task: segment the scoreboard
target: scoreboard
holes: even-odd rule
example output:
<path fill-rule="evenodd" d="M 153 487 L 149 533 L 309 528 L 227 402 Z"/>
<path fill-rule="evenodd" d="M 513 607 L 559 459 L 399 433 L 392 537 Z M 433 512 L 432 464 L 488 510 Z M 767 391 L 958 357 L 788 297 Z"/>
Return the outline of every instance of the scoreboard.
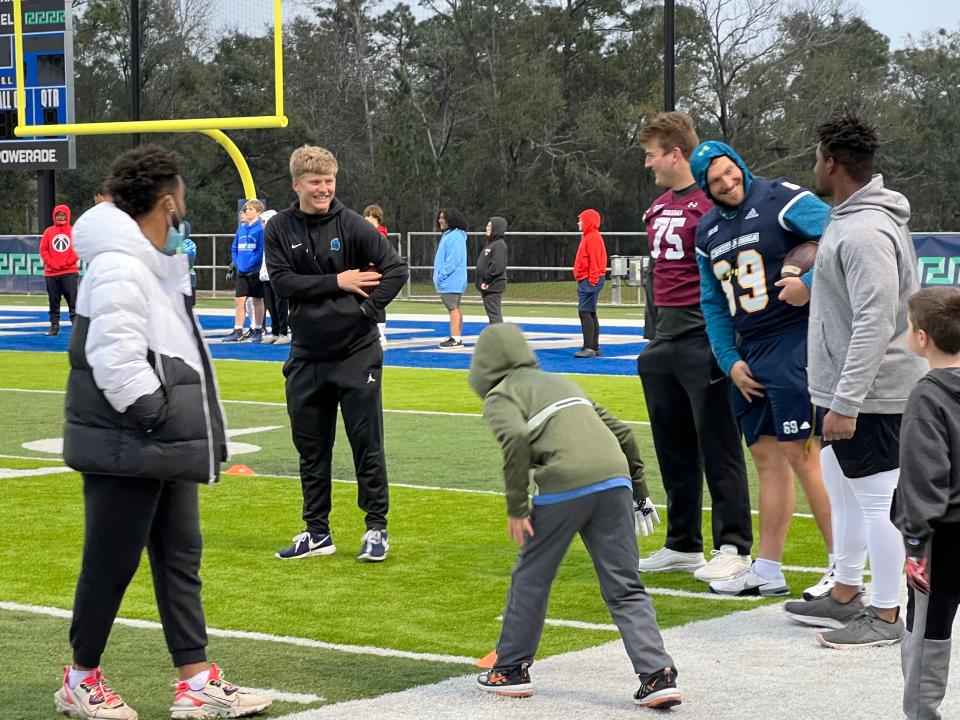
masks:
<path fill-rule="evenodd" d="M 74 123 L 72 21 L 70 3 L 66 0 L 22 0 L 23 18 L 24 68 L 27 125 Z M 14 134 L 17 118 L 13 4 L 11 0 L 0 0 L 0 169 L 72 169 L 76 167 L 75 140 L 73 136 L 29 137 L 17 138 Z"/>

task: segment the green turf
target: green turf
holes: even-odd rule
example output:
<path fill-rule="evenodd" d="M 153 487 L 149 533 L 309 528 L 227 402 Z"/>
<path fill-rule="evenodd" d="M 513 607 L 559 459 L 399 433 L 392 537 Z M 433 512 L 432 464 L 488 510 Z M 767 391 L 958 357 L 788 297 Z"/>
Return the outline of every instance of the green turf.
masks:
<path fill-rule="evenodd" d="M 271 555 L 302 529 L 296 455 L 290 442 L 279 363 L 219 361 L 217 367 L 231 429 L 280 426 L 235 439 L 262 448 L 232 460 L 252 466 L 258 477 L 224 477 L 218 486 L 201 488 L 204 547 L 204 601 L 210 626 L 312 638 L 334 643 L 370 645 L 404 650 L 480 657 L 493 648 L 516 550 L 507 539 L 504 503 L 500 495 L 423 488 L 500 491 L 500 452 L 480 417 L 387 412 L 385 438 L 391 481 L 391 558 L 382 565 L 359 565 L 354 559 L 364 527 L 358 510 L 348 445 L 341 430 L 334 459 L 334 503 L 331 520 L 339 550 L 335 556 L 284 564 Z M 0 600 L 70 608 L 82 544 L 82 498 L 80 476 L 71 473 L 39 477 L 4 479 L 5 501 L 0 523 L 4 560 L 0 576 Z M 62 394 L 0 391 L 0 455 L 37 456 L 37 462 L 0 458 L 0 468 L 52 466 L 59 461 L 21 448 L 23 442 L 62 435 Z M 386 409 L 478 413 L 481 404 L 468 388 L 463 371 L 386 368 L 384 384 Z M 577 540 L 561 568 L 551 598 L 548 617 L 609 624 L 588 555 Z M 62 391 L 66 377 L 66 357 L 50 353 L 0 352 L 0 387 Z M 66 658 L 67 638 L 62 622 L 43 654 L 42 672 L 27 667 L 0 681 L 0 694 L 36 695 L 43 688 L 42 708 L 46 708 L 55 666 Z M 577 376 L 588 392 L 626 420 L 644 420 L 646 414 L 638 380 L 631 378 Z M 654 596 L 660 623 L 666 627 L 753 607 L 755 603 Z M 825 555 L 812 520 L 796 518 L 783 561 L 791 565 L 821 566 Z M 540 655 L 576 650 L 616 638 L 616 633 L 547 626 Z M 146 561 L 120 608 L 123 617 L 157 620 Z M 391 675 L 394 689 L 454 674 L 456 669 L 414 664 Z M 653 498 L 662 502 L 663 494 L 648 427 L 637 424 L 635 431 L 648 466 Z M 657 574 L 644 579 L 653 587 L 703 592 L 705 587 L 687 574 Z M 140 673 L 134 636 L 129 645 L 111 645 L 117 667 Z M 143 682 L 165 664 L 159 645 L 144 657 Z M 245 648 L 242 665 L 267 662 L 268 650 L 235 641 Z M 353 697 L 387 691 L 384 685 L 365 681 L 347 692 Z M 663 545 L 663 525 L 641 544 L 645 553 Z M 787 573 L 795 592 L 816 579 L 812 574 Z M 0 641 L 19 649 L 22 637 L 0 625 Z M 144 698 L 156 704 L 166 702 L 163 688 L 154 695 L 143 685 Z M 369 668 L 370 658 L 349 656 L 347 667 Z M 333 699 L 333 691 L 312 686 L 310 691 Z M 269 686 L 288 691 L 299 689 L 279 685 L 287 672 Z M 265 682 L 242 676 L 241 682 L 263 686 Z M 710 514 L 705 512 L 705 536 L 709 537 Z M 1 622 L 12 623 L 8 614 L 0 613 Z"/>
<path fill-rule="evenodd" d="M 524 317 L 552 317 L 576 319 L 578 316 L 575 292 L 567 304 L 538 304 L 526 302 L 520 303 L 511 302 L 508 296 L 503 303 L 504 315 Z M 418 300 L 396 300 L 389 305 L 388 316 L 392 314 L 411 313 L 433 315 L 445 317 L 449 314 L 438 299 L 422 299 Z M 632 320 L 642 324 L 644 313 L 643 308 L 634 304 L 627 304 L 619 306 L 608 306 L 602 305 L 599 311 L 601 318 Z M 0 295 L 0 306 L 47 307 L 47 298 L 45 294 L 31 295 Z M 202 309 L 228 309 L 234 307 L 234 297 L 221 294 L 216 298 L 200 296 L 197 301 L 197 308 Z M 482 304 L 478 297 L 475 302 L 468 300 L 462 306 L 464 314 L 470 319 L 486 318 Z"/>
<path fill-rule="evenodd" d="M 318 696 L 324 700 L 308 704 L 276 701 L 269 711 L 272 717 L 330 703 L 375 696 L 441 680 L 469 670 L 469 666 L 394 658 L 382 658 L 267 642 L 211 637 L 208 655 L 223 667 L 227 679 L 247 687 Z M 70 621 L 18 612 L 0 612 L 0 656 L 11 660 L 0 682 L 0 694 L 4 699 L 3 720 L 33 720 L 54 716 L 52 697 L 57 688 L 63 665 L 71 661 L 66 641 Z M 110 683 L 143 718 L 165 718 L 173 698 L 171 683 L 175 678 L 160 630 L 117 626 L 113 629 L 103 661 Z"/>

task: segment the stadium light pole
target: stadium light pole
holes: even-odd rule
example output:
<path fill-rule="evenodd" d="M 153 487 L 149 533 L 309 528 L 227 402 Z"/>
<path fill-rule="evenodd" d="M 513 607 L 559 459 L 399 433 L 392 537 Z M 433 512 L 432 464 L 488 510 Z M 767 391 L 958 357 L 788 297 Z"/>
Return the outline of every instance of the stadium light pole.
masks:
<path fill-rule="evenodd" d="M 133 121 L 139 121 L 141 117 L 140 100 L 140 59 L 140 42 L 141 38 L 140 21 L 140 5 L 139 0 L 131 0 L 130 9 L 130 62 L 131 72 L 130 76 L 131 84 L 131 115 Z M 140 143 L 141 137 L 139 131 L 132 134 L 133 147 L 137 147 Z"/>
<path fill-rule="evenodd" d="M 664 111 L 669 112 L 675 110 L 675 0 L 664 0 L 664 17 L 663 21 L 664 37 Z"/>

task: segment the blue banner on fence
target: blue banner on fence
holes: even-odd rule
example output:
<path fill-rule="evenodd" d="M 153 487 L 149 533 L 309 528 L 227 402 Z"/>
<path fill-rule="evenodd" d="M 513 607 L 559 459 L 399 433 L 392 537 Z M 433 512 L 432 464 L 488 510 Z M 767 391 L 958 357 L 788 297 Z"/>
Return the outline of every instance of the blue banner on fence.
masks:
<path fill-rule="evenodd" d="M 43 274 L 43 265 L 39 253 L 39 236 L 2 236 L 0 240 L 0 293 L 46 293 Z"/>
<path fill-rule="evenodd" d="M 914 234 L 913 238 L 915 244 L 921 285 L 925 287 L 938 286 L 960 286 L 960 234 Z"/>

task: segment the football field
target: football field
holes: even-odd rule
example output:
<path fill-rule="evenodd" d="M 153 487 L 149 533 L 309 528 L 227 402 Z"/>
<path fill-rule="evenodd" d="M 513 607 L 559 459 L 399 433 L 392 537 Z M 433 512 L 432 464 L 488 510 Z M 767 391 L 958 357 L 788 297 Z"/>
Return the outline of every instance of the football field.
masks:
<path fill-rule="evenodd" d="M 224 476 L 218 485 L 201 489 L 204 554 L 202 573 L 207 621 L 211 629 L 210 654 L 238 684 L 272 691 L 277 699 L 270 717 L 377 696 L 468 674 L 474 662 L 493 649 L 516 549 L 507 537 L 498 448 L 479 415 L 481 404 L 468 387 L 463 369 L 391 366 L 388 348 L 384 382 L 386 448 L 391 485 L 391 557 L 380 566 L 355 562 L 364 528 L 356 497 L 349 446 L 341 430 L 335 451 L 332 529 L 339 552 L 331 557 L 281 563 L 272 555 L 301 530 L 298 467 L 284 404 L 280 360 L 219 359 L 216 363 L 231 434 L 232 461 L 252 468 L 253 476 Z M 65 353 L 0 349 L 0 479 L 5 493 L 0 519 L 0 656 L 13 659 L 0 680 L 0 697 L 7 698 L 4 719 L 53 717 L 51 697 L 63 665 L 69 661 L 68 616 L 79 565 L 83 532 L 81 478 L 64 467 L 59 453 L 67 362 Z M 103 662 L 112 682 L 145 718 L 166 717 L 173 675 L 159 629 L 146 558 L 124 601 Z M 561 568 L 554 587 L 539 657 L 560 657 L 608 643 L 618 637 L 602 601 L 589 558 L 578 540 Z M 645 576 L 664 629 L 778 602 L 719 598 L 686 573 Z M 593 398 L 633 425 L 647 465 L 649 483 L 657 503 L 664 499 L 638 379 L 634 375 L 607 374 L 575 376 Z M 825 560 L 824 549 L 800 492 L 784 560 L 795 595 L 818 578 Z M 641 553 L 662 546 L 663 525 L 655 536 L 642 540 Z M 3 349 L 17 343 L 18 332 L 0 327 Z M 704 534 L 709 538 L 710 512 L 704 512 Z"/>

